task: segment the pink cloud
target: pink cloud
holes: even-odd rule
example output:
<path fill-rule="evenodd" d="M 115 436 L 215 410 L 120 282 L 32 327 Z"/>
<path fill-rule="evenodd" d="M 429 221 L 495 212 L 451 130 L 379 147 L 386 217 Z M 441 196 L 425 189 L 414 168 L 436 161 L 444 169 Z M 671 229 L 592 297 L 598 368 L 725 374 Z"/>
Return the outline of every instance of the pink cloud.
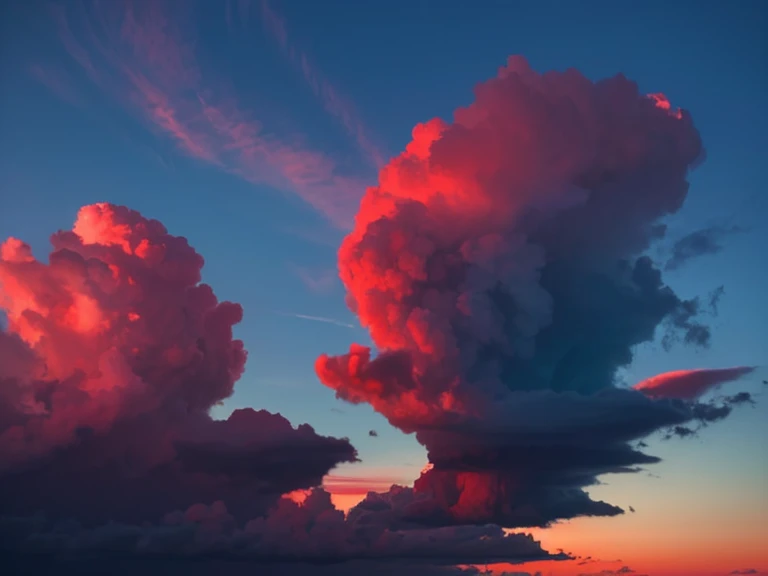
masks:
<path fill-rule="evenodd" d="M 340 92 L 311 61 L 310 57 L 304 52 L 296 48 L 290 41 L 284 19 L 270 6 L 268 0 L 261 0 L 262 15 L 264 27 L 274 38 L 284 54 L 301 72 L 303 77 L 316 97 L 320 99 L 328 113 L 337 119 L 348 133 L 355 141 L 370 163 L 380 169 L 385 164 L 385 156 L 374 143 L 369 132 L 352 102 L 344 96 Z"/>
<path fill-rule="evenodd" d="M 337 258 L 348 306 L 367 330 L 375 346 L 351 345 L 347 354 L 318 357 L 315 370 L 321 382 L 350 404 L 366 403 L 426 447 L 432 467 L 415 480 L 409 519 L 455 525 L 494 523 L 507 527 L 542 527 L 581 516 L 612 517 L 625 513 L 619 506 L 593 498 L 587 490 L 601 474 L 633 472 L 658 460 L 629 444 L 662 429 L 681 437 L 696 433 L 684 424 L 716 422 L 728 416 L 734 406 L 752 401 L 746 391 L 717 402 L 664 402 L 613 385 L 616 371 L 631 360 L 633 347 L 653 339 L 657 324 L 697 345 L 708 343 L 709 328 L 697 320 L 698 302 L 681 300 L 662 280 L 662 274 L 644 254 L 657 222 L 681 206 L 690 189 L 686 176 L 703 149 L 700 137 L 687 111 L 679 116 L 639 91 L 637 85 L 622 75 L 594 82 L 576 71 L 538 73 L 520 56 L 511 56 L 495 77 L 475 87 L 475 102 L 454 112 L 452 123 L 436 118 L 413 128 L 413 140 L 379 172 L 379 185 L 368 188 L 352 231 L 341 244 Z"/>
<path fill-rule="evenodd" d="M 135 113 L 153 129 L 170 138 L 183 153 L 236 175 L 254 184 L 264 184 L 295 193 L 339 227 L 348 227 L 365 188 L 364 181 L 340 174 L 335 160 L 326 154 L 309 146 L 300 135 L 285 137 L 272 133 L 241 104 L 227 79 L 200 64 L 190 13 L 179 4 L 180 12 L 169 15 L 161 2 L 121 5 L 88 3 L 54 10 L 54 15 L 62 44 L 69 55 L 94 84 Z M 247 17 L 247 5 L 240 3 L 240 18 Z"/>
<path fill-rule="evenodd" d="M 244 370 L 247 356 L 243 342 L 233 337 L 233 327 L 243 319 L 240 304 L 218 300 L 211 286 L 201 283 L 202 258 L 184 237 L 171 235 L 161 223 L 123 206 L 100 203 L 82 207 L 72 229 L 52 234 L 49 258 L 36 261 L 28 244 L 13 237 L 0 243 L 0 311 L 7 321 L 0 333 L 0 507 L 4 514 L 27 514 L 44 508 L 51 518 L 74 515 L 87 521 L 140 521 L 158 517 L 174 507 L 173 500 L 185 507 L 215 496 L 239 511 L 264 499 L 257 509 L 262 513 L 285 492 L 317 486 L 336 464 L 358 460 L 348 440 L 320 436 L 306 423 L 294 428 L 283 416 L 249 408 L 236 410 L 225 420 L 212 420 L 209 409 L 231 395 Z M 240 486 L 259 486 L 244 493 Z"/>
<path fill-rule="evenodd" d="M 190 155 L 199 159 L 218 164 L 217 154 L 209 145 L 205 134 L 192 131 L 179 117 L 179 111 L 173 107 L 167 95 L 152 84 L 142 74 L 125 71 L 136 90 L 133 94 L 134 100 L 152 122 L 163 131 L 172 137 L 183 150 Z"/>
<path fill-rule="evenodd" d="M 663 373 L 644 380 L 634 386 L 635 389 L 651 397 L 659 398 L 694 399 L 722 384 L 736 380 L 754 371 L 755 367 L 737 367 L 718 369 L 698 369 L 680 370 Z"/>

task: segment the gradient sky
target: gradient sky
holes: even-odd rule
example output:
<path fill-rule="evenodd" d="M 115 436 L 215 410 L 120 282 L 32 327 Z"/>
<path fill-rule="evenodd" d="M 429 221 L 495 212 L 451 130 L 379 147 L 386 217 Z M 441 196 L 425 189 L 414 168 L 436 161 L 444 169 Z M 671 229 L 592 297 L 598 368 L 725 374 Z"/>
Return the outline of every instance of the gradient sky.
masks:
<path fill-rule="evenodd" d="M 38 258 L 46 253 L 50 231 L 70 227 L 80 206 L 101 201 L 124 204 L 163 222 L 173 234 L 185 236 L 207 261 L 203 273 L 220 298 L 242 303 L 246 318 L 235 330 L 250 352 L 247 373 L 215 416 L 225 416 L 237 407 L 258 406 L 313 425 L 320 434 L 350 437 L 363 462 L 336 469 L 327 484 L 345 506 L 369 490 L 412 481 L 426 462 L 424 448 L 367 406 L 346 404 L 318 382 L 313 366 L 317 355 L 371 340 L 346 307 L 336 271 L 336 251 L 366 186 L 375 182 L 377 166 L 404 148 L 416 123 L 435 117 L 449 119 L 454 108 L 471 102 L 473 85 L 494 75 L 509 54 L 524 54 L 535 70 L 577 68 L 592 80 L 621 73 L 638 82 L 642 92 L 660 92 L 692 114 L 707 149 L 707 161 L 692 174 L 690 198 L 679 214 L 669 220 L 669 237 L 650 252 L 661 261 L 667 259 L 674 240 L 709 226 L 742 229 L 723 237 L 723 249 L 665 274 L 682 298 L 705 294 L 725 285 L 709 350 L 642 346 L 624 377 L 631 384 L 666 370 L 764 364 L 768 353 L 768 309 L 765 305 L 768 186 L 768 71 L 768 5 L 758 0 L 735 2 L 514 2 L 297 0 L 278 2 L 189 2 L 182 11 L 186 44 L 158 45 L 147 32 L 144 54 L 98 34 L 99 24 L 74 2 L 7 1 L 0 8 L 0 237 L 16 236 L 30 243 Z M 569 574 L 628 566 L 654 576 L 713 575 L 751 568 L 768 571 L 768 555 L 759 545 L 768 538 L 768 408 L 763 367 L 743 387 L 759 396 L 758 402 L 689 440 L 651 440 L 652 452 L 665 459 L 646 473 L 607 478 L 591 494 L 637 511 L 620 517 L 573 520 L 535 534 L 550 548 L 617 562 L 590 566 L 536 566 L 545 573 Z M 248 154 L 248 146 L 261 146 L 267 161 Z"/>

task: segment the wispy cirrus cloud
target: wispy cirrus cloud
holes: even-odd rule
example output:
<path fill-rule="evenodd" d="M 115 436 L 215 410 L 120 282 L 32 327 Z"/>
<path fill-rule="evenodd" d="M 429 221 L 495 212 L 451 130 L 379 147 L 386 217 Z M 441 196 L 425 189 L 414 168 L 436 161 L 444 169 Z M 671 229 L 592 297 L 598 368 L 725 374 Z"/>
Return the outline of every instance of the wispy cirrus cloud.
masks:
<path fill-rule="evenodd" d="M 205 46 L 196 33 L 195 14 L 186 4 L 159 2 L 102 3 L 83 1 L 54 5 L 52 11 L 60 40 L 67 54 L 88 79 L 106 95 L 115 99 L 141 118 L 151 129 L 171 140 L 184 154 L 236 175 L 251 183 L 267 185 L 295 193 L 339 227 L 347 228 L 366 183 L 357 177 L 343 174 L 333 157 L 309 145 L 302 134 L 278 135 L 241 103 L 230 81 L 218 71 L 202 65 L 199 56 Z"/>
<path fill-rule="evenodd" d="M 336 269 L 330 267 L 317 269 L 293 264 L 289 264 L 289 268 L 310 291 L 316 294 L 327 294 L 333 291 L 334 287 L 339 286 L 338 273 Z"/>
<path fill-rule="evenodd" d="M 32 64 L 28 70 L 30 76 L 45 87 L 62 100 L 76 106 L 84 106 L 83 98 L 76 89 L 72 80 L 65 71 L 37 64 Z"/>
<path fill-rule="evenodd" d="M 264 28 L 274 39 L 285 56 L 301 74 L 313 93 L 322 103 L 327 112 L 337 120 L 354 140 L 363 154 L 371 164 L 380 169 L 386 161 L 385 155 L 377 144 L 357 111 L 352 101 L 330 82 L 323 72 L 313 63 L 311 57 L 292 43 L 288 33 L 284 18 L 271 6 L 268 0 L 261 0 L 261 14 Z M 250 10 L 249 0 L 240 0 L 240 14 L 246 18 Z"/>

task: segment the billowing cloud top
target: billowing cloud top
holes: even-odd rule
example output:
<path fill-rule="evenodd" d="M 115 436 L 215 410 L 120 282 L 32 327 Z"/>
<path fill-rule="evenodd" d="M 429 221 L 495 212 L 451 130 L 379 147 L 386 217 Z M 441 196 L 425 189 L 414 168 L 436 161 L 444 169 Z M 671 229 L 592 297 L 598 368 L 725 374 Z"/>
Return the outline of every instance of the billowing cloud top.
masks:
<path fill-rule="evenodd" d="M 203 260 L 183 237 L 170 236 L 162 224 L 127 208 L 105 204 L 82 207 L 72 230 L 54 233 L 48 264 L 35 260 L 28 245 L 13 237 L 2 244 L 0 255 L 0 306 L 7 316 L 7 328 L 0 333 L 0 513 L 27 513 L 42 509 L 53 515 L 70 515 L 85 520 L 155 520 L 171 509 L 219 499 L 245 514 L 264 511 L 282 492 L 315 486 L 336 463 L 357 459 L 349 441 L 319 436 L 307 424 L 295 429 L 284 417 L 263 411 L 237 410 L 227 421 L 212 421 L 207 410 L 231 394 L 245 367 L 246 354 L 241 341 L 233 338 L 232 327 L 243 318 L 240 305 L 218 301 L 209 285 L 200 283 Z"/>
<path fill-rule="evenodd" d="M 539 525 L 580 515 L 615 515 L 623 510 L 606 503 L 592 501 L 584 491 L 601 473 L 627 471 L 656 459 L 630 448 L 629 441 L 692 419 L 712 420 L 725 416 L 731 407 L 697 405 L 667 398 L 660 400 L 614 385 L 616 369 L 631 362 L 633 346 L 651 340 L 662 325 L 667 345 L 678 339 L 706 347 L 710 333 L 697 319 L 699 300 L 682 300 L 662 280 L 661 273 L 643 252 L 665 230 L 658 220 L 680 208 L 688 192 L 687 172 L 702 158 L 702 142 L 688 112 L 674 109 L 662 94 L 642 95 L 636 84 L 621 75 L 594 83 L 575 70 L 537 74 L 522 57 L 512 56 L 495 78 L 476 86 L 474 103 L 456 111 L 451 124 L 438 119 L 417 126 L 405 151 L 382 169 L 378 186 L 367 189 L 353 229 L 339 250 L 339 267 L 350 305 L 381 351 L 375 359 L 368 348 L 354 344 L 347 355 L 319 358 L 315 367 L 321 380 L 342 398 L 354 403 L 367 402 L 405 432 L 416 432 L 434 465 L 414 485 L 420 501 L 408 511 L 409 518 L 429 523 L 496 522 L 506 526 Z"/>

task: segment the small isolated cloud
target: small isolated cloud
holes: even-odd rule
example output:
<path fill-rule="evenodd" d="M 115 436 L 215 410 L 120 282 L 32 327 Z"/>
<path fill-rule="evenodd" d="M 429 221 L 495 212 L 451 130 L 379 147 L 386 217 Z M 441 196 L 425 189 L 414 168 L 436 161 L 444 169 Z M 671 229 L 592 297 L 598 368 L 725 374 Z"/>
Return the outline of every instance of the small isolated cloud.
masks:
<path fill-rule="evenodd" d="M 711 255 L 720 252 L 723 248 L 723 239 L 736 233 L 743 232 L 742 228 L 735 226 L 729 228 L 718 226 L 711 226 L 690 233 L 679 239 L 674 245 L 672 249 L 672 255 L 665 265 L 665 270 L 674 270 L 679 268 L 684 264 L 693 259 L 706 255 Z"/>
<path fill-rule="evenodd" d="M 654 398 L 670 398 L 688 400 L 696 399 L 712 389 L 725 383 L 739 379 L 753 372 L 756 368 L 745 366 L 717 369 L 699 369 L 671 371 L 654 376 L 635 385 L 634 389 Z"/>
<path fill-rule="evenodd" d="M 759 574 L 759 571 L 755 569 L 752 568 L 750 569 L 734 570 L 729 573 L 731 575 L 750 575 Z"/>
<path fill-rule="evenodd" d="M 725 293 L 725 289 L 723 285 L 722 285 L 713 290 L 709 295 L 709 305 L 711 310 L 714 315 L 718 315 L 720 301 Z"/>

